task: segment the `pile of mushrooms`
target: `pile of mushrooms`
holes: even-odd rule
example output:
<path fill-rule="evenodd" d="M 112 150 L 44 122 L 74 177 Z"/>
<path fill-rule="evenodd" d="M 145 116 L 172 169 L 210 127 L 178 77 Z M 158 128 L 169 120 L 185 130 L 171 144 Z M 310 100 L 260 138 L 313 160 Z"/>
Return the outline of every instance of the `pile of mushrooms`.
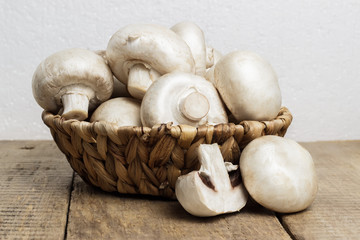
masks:
<path fill-rule="evenodd" d="M 271 120 L 278 114 L 281 104 L 281 95 L 276 75 L 269 64 L 259 56 L 251 52 L 237 51 L 224 56 L 215 49 L 207 45 L 203 31 L 195 24 L 191 22 L 180 22 L 170 28 L 153 24 L 134 24 L 126 26 L 114 33 L 108 43 L 106 50 L 94 51 L 82 49 L 69 49 L 55 53 L 40 63 L 33 76 L 32 86 L 34 98 L 42 108 L 55 114 L 59 114 L 66 119 L 70 119 L 111 122 L 120 126 L 144 126 L 151 127 L 157 124 L 171 122 L 175 124 L 185 124 L 197 127 L 204 124 L 228 123 L 227 107 L 238 123 L 243 120 Z M 103 116 L 99 118 L 90 116 L 99 105 L 111 98 L 136 98 L 140 105 L 139 117 L 135 118 L 133 122 L 126 121 L 121 124 L 112 117 L 107 118 Z M 127 108 L 130 112 L 136 112 L 132 105 L 126 104 L 123 100 L 111 105 L 112 111 L 116 115 L 123 114 Z M 136 120 L 141 118 L 141 124 Z"/>
<path fill-rule="evenodd" d="M 228 112 L 236 123 L 245 120 L 265 121 L 275 119 L 281 107 L 281 93 L 277 77 L 270 64 L 257 54 L 246 51 L 235 51 L 223 56 L 220 52 L 206 44 L 205 36 L 200 27 L 191 22 L 181 22 L 169 28 L 153 24 L 134 24 L 126 26 L 114 33 L 108 43 L 106 50 L 93 51 L 77 48 L 64 50 L 53 54 L 42 61 L 35 71 L 32 81 L 32 87 L 34 98 L 43 109 L 68 119 L 93 122 L 105 122 L 119 126 L 143 126 L 150 127 L 163 123 L 184 124 L 196 127 L 203 125 L 212 125 L 228 122 Z M 200 170 L 179 177 L 176 186 L 176 196 L 183 207 L 192 214 L 198 216 L 210 216 L 239 210 L 245 206 L 248 194 L 262 205 L 275 211 L 284 212 L 300 211 L 309 206 L 315 197 L 317 182 L 311 155 L 299 145 L 284 138 L 263 137 L 252 142 L 245 148 L 237 165 L 225 163 L 217 145 L 200 145 L 198 155 L 201 166 Z"/>

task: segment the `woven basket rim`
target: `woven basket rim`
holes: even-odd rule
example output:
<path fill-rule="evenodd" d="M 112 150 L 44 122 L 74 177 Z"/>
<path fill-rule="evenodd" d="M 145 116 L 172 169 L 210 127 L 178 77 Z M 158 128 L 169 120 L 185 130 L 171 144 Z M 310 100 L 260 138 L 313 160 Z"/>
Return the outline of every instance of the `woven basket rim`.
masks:
<path fill-rule="evenodd" d="M 130 131 L 143 133 L 150 133 L 154 128 L 157 132 L 161 128 L 168 131 L 172 132 L 178 128 L 181 128 L 182 131 L 192 131 L 211 126 L 215 127 L 221 125 L 241 126 L 246 128 L 249 122 L 259 122 L 264 124 L 264 129 L 271 122 L 276 120 L 280 120 L 284 122 L 289 121 L 288 126 L 292 121 L 292 115 L 286 106 L 282 106 L 278 114 L 274 119 L 270 120 L 263 120 L 259 121 L 255 120 L 243 120 L 236 124 L 231 122 L 227 123 L 221 123 L 212 125 L 206 124 L 196 127 L 184 124 L 175 125 L 171 122 L 159 124 L 155 125 L 151 127 L 137 126 L 119 126 L 115 123 L 108 122 L 104 121 L 98 121 L 94 122 L 82 121 L 74 119 L 70 119 L 66 120 L 61 116 L 50 112 L 45 110 L 42 113 L 42 118 L 44 123 L 49 127 L 53 127 L 54 123 L 62 125 L 81 125 L 81 128 L 100 129 L 106 129 L 110 128 L 114 131 L 121 133 L 122 132 L 128 132 Z"/>

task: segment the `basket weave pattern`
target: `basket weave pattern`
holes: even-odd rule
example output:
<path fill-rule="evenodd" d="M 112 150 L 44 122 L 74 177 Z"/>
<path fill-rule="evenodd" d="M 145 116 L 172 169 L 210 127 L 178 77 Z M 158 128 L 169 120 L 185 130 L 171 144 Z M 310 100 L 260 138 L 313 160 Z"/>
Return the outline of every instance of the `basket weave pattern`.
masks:
<path fill-rule="evenodd" d="M 185 125 L 179 125 L 173 126 L 169 123 L 154 126 L 150 128 L 146 127 L 118 127 L 112 123 L 98 122 L 92 123 L 75 120 L 65 120 L 58 115 L 43 111 L 42 118 L 45 124 L 49 127 L 54 140 L 59 148 L 65 155 L 72 168 L 81 176 L 83 180 L 106 191 L 133 194 L 146 194 L 174 198 L 174 189 L 176 180 L 181 175 L 200 168 L 195 149 L 201 144 L 218 143 L 225 161 L 229 161 L 238 164 L 241 151 L 251 140 L 264 135 L 273 135 L 284 136 L 292 120 L 292 116 L 288 109 L 283 107 L 276 118 L 270 121 L 243 121 L 238 124 L 230 123 L 208 126 L 193 127 Z"/>

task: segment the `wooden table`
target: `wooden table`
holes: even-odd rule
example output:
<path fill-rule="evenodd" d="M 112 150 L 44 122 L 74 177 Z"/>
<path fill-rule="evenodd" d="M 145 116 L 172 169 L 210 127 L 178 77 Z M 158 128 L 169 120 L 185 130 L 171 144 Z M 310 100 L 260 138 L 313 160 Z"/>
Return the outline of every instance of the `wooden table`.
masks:
<path fill-rule="evenodd" d="M 117 194 L 106 193 L 85 184 L 71 169 L 65 158 L 52 141 L 0 141 L 0 239 L 145 239 L 360 239 L 360 141 L 326 142 L 303 143 L 302 145 L 309 150 L 314 159 L 319 179 L 319 191 L 316 199 L 309 209 L 300 213 L 283 215 L 274 213 L 265 209 L 253 202 L 249 203 L 241 212 L 209 218 L 197 218 L 186 213 L 177 201 L 169 201 L 157 198 L 138 196 L 125 196 Z"/>

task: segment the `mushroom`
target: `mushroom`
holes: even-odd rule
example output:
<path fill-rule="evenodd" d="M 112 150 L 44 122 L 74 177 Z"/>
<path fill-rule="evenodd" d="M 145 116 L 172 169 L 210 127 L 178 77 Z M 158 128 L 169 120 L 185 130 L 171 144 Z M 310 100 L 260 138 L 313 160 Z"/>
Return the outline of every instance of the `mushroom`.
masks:
<path fill-rule="evenodd" d="M 206 79 L 214 84 L 215 84 L 214 77 L 214 71 L 216 63 L 221 59 L 222 55 L 219 51 L 211 47 L 207 47 L 207 57 L 208 59 L 207 64 L 208 62 L 205 77 Z"/>
<path fill-rule="evenodd" d="M 244 51 L 235 51 L 221 58 L 214 68 L 214 77 L 215 85 L 227 107 L 238 121 L 247 120 L 270 120 L 276 117 L 281 107 L 281 94 L 276 74 L 268 62 L 267 62 L 255 53 Z"/>
<path fill-rule="evenodd" d="M 193 126 L 197 126 L 205 124 L 211 124 L 224 123 L 228 122 L 227 116 L 224 107 L 218 94 L 214 86 L 203 77 L 189 73 L 178 73 L 170 73 L 162 76 L 149 87 L 142 101 L 141 108 L 141 119 L 143 126 L 151 127 L 157 124 L 172 122 L 176 125 L 179 124 L 185 124 Z"/>
<path fill-rule="evenodd" d="M 211 216 L 238 211 L 244 207 L 247 201 L 248 196 L 244 187 L 241 182 L 241 178 L 239 174 L 234 175 L 233 179 L 230 178 L 218 145 L 216 144 L 201 144 L 198 149 L 198 157 L 201 164 L 200 170 L 191 172 L 189 174 L 178 177 L 175 187 L 175 193 L 178 200 L 185 210 L 193 215 L 202 217 Z M 238 171 L 236 164 L 235 166 L 230 163 L 227 163 L 229 169 Z"/>
<path fill-rule="evenodd" d="M 187 44 L 190 48 L 193 57 L 195 62 L 195 74 L 197 75 L 204 76 L 206 71 L 206 47 L 204 34 L 200 27 L 194 23 L 189 21 L 185 21 L 178 23 L 171 28 L 174 32 L 180 36 Z"/>
<path fill-rule="evenodd" d="M 125 84 L 121 82 L 114 76 L 113 75 L 114 84 L 113 88 L 113 92 L 111 96 L 111 98 L 122 97 L 131 97 L 131 96 L 127 90 L 127 88 Z M 95 53 L 101 56 L 105 61 L 107 65 L 108 63 L 108 61 L 106 57 L 106 50 L 96 50 Z"/>
<path fill-rule="evenodd" d="M 56 113 L 63 107 L 62 116 L 66 119 L 74 119 L 83 120 L 88 117 L 88 110 L 92 110 L 102 102 L 110 98 L 113 88 L 113 82 L 111 70 L 105 62 L 103 58 L 91 51 L 83 49 L 74 48 L 58 52 L 48 57 L 39 64 L 33 76 L 32 83 L 32 88 L 34 97 L 37 102 L 43 109 Z"/>
<path fill-rule="evenodd" d="M 148 87 L 160 76 L 167 73 L 175 71 L 190 72 L 195 73 L 195 64 L 190 49 L 183 39 L 171 30 L 159 25 L 145 24 L 135 24 L 126 26 L 115 33 L 111 38 L 108 44 L 106 52 L 107 58 L 111 69 L 117 79 L 126 84 L 129 92 L 134 98 L 142 99 Z"/>
<path fill-rule="evenodd" d="M 141 126 L 140 113 L 140 101 L 130 98 L 122 97 L 114 98 L 107 101 L 101 104 L 94 112 L 91 117 L 90 122 L 100 121 L 104 121 L 117 124 L 119 127 L 124 126 Z"/>
<path fill-rule="evenodd" d="M 246 146 L 241 155 L 240 160 L 240 169 L 244 184 L 247 190 L 254 200 L 265 207 L 276 212 L 289 213 L 303 210 L 311 204 L 315 198 L 317 190 L 317 179 L 314 164 L 310 153 L 295 141 L 276 136 L 272 136 L 268 135 L 255 139 Z"/>

